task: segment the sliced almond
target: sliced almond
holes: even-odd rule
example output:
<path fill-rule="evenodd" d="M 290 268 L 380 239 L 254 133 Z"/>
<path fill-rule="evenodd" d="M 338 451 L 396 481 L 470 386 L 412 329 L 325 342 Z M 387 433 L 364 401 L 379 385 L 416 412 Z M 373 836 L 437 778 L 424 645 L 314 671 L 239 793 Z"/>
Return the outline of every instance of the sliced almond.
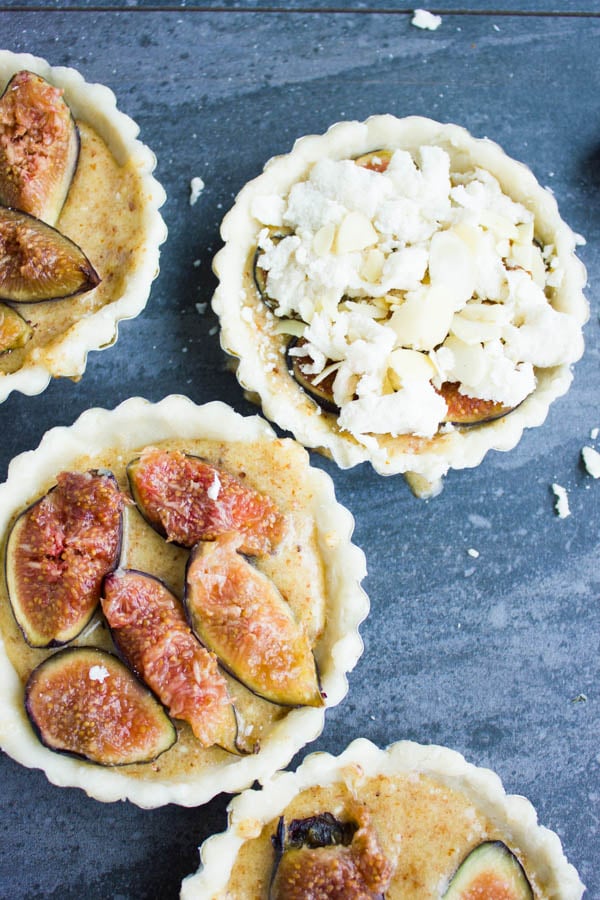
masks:
<path fill-rule="evenodd" d="M 352 211 L 345 216 L 338 229 L 335 242 L 335 252 L 339 254 L 363 250 L 377 243 L 378 239 L 377 233 L 370 219 L 362 213 L 357 211 Z"/>

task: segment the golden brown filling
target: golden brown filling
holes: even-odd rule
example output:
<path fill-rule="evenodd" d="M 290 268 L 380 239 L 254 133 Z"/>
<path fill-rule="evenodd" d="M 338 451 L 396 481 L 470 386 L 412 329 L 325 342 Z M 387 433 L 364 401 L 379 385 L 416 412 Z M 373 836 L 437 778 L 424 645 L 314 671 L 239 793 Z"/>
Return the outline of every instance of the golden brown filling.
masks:
<path fill-rule="evenodd" d="M 395 869 L 385 893 L 386 900 L 438 900 L 466 855 L 484 841 L 507 840 L 492 820 L 462 793 L 429 776 L 414 773 L 406 775 L 348 778 L 351 787 L 338 783 L 325 787 L 311 787 L 299 793 L 284 811 L 285 820 L 304 818 L 328 810 L 339 820 L 356 814 L 357 795 L 369 818 L 369 827 L 377 837 L 379 851 Z M 263 828 L 259 836 L 245 842 L 238 853 L 227 888 L 228 900 L 244 900 L 249 897 L 268 897 L 276 855 L 272 842 L 277 833 L 279 820 L 275 819 Z M 529 860 L 521 859 L 532 884 L 536 883 L 535 872 Z M 534 888 L 535 898 L 542 895 Z"/>

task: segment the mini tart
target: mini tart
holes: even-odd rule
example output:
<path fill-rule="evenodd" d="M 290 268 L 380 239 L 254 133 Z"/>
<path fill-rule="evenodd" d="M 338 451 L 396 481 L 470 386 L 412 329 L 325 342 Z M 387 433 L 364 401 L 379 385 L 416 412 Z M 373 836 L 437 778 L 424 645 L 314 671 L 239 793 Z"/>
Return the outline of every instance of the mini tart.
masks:
<path fill-rule="evenodd" d="M 133 120 L 117 109 L 115 96 L 108 87 L 88 83 L 72 68 L 50 66 L 44 59 L 0 50 L 0 94 L 15 73 L 24 69 L 38 74 L 61 90 L 78 127 L 81 141 L 78 165 L 64 206 L 55 227 L 82 248 L 102 280 L 92 291 L 65 299 L 32 304 L 20 303 L 14 306 L 33 328 L 33 335 L 24 346 L 0 355 L 0 400 L 4 400 L 13 389 L 32 396 L 43 391 L 52 377 L 66 376 L 76 379 L 84 373 L 88 351 L 110 347 L 116 340 L 119 320 L 136 317 L 145 307 L 153 280 L 158 272 L 159 248 L 166 237 L 166 226 L 158 210 L 166 200 L 164 190 L 152 175 L 156 162 L 154 154 L 136 138 L 140 130 Z"/>
<path fill-rule="evenodd" d="M 458 753 L 443 747 L 400 741 L 382 751 L 366 739 L 357 739 L 338 758 L 322 752 L 310 754 L 296 771 L 279 773 L 259 791 L 247 790 L 228 805 L 228 830 L 207 840 L 200 849 L 201 868 L 182 882 L 181 900 L 238 900 L 267 898 L 275 854 L 272 843 L 282 816 L 285 823 L 329 812 L 340 821 L 356 818 L 357 811 L 368 820 L 381 850 L 395 869 L 385 900 L 437 900 L 442 897 L 460 863 L 482 842 L 501 840 L 516 857 L 524 870 L 536 900 L 577 900 L 584 890 L 574 867 L 566 861 L 558 835 L 538 824 L 535 809 L 524 797 L 506 794 L 496 773 L 470 764 Z"/>
<path fill-rule="evenodd" d="M 287 764 L 294 754 L 322 731 L 326 707 L 339 703 L 347 691 L 346 673 L 354 667 L 363 649 L 357 628 L 368 613 L 368 600 L 359 583 L 366 573 L 364 555 L 350 540 L 354 522 L 350 513 L 336 502 L 332 481 L 324 472 L 310 466 L 307 452 L 291 439 L 279 439 L 261 417 L 242 417 L 220 401 L 198 406 L 183 396 L 171 396 L 154 405 L 140 398 L 129 399 L 113 410 L 89 409 L 71 426 L 50 429 L 36 449 L 12 460 L 7 481 L 0 486 L 0 530 L 3 534 L 2 555 L 6 553 L 6 535 L 18 514 L 55 484 L 57 473 L 110 468 L 124 492 L 127 488 L 126 466 L 148 445 L 198 454 L 235 474 L 245 473 L 244 482 L 274 500 L 286 521 L 286 538 L 264 562 L 270 577 L 281 588 L 311 641 L 326 702 L 320 707 L 282 707 L 259 698 L 227 675 L 228 685 L 250 744 L 257 740 L 259 751 L 239 757 L 217 747 L 201 748 L 187 724 L 175 719 L 179 740 L 153 763 L 108 768 L 46 750 L 35 736 L 24 709 L 24 686 L 30 672 L 52 652 L 28 647 L 12 615 L 3 578 L 0 595 L 0 746 L 24 766 L 42 769 L 53 784 L 82 787 L 91 797 L 105 801 L 127 799 L 147 809 L 170 803 L 190 806 L 202 804 L 221 791 L 236 792 L 268 777 Z M 189 551 L 165 541 L 150 527 L 131 502 L 125 512 L 121 568 L 141 570 L 164 580 L 180 597 Z M 103 617 L 98 611 L 87 629 L 68 646 L 89 645 L 111 651 L 113 647 Z"/>
<path fill-rule="evenodd" d="M 379 474 L 404 473 L 415 493 L 430 497 L 440 489 L 442 476 L 450 469 L 477 466 L 489 449 L 509 450 L 518 443 L 524 428 L 542 424 L 552 401 L 566 392 L 572 379 L 571 365 L 583 354 L 582 326 L 588 316 L 588 306 L 582 292 L 587 277 L 583 266 L 574 253 L 577 238 L 561 219 L 552 193 L 542 188 L 528 168 L 508 157 L 498 145 L 486 139 L 474 139 L 465 129 L 419 117 L 400 119 L 385 114 L 364 121 L 333 124 L 326 134 L 300 137 L 289 154 L 270 159 L 262 174 L 244 187 L 223 222 L 221 232 L 225 245 L 213 262 L 219 282 L 212 304 L 221 321 L 221 346 L 236 359 L 236 376 L 249 395 L 260 403 L 266 416 L 291 433 L 306 446 L 319 449 L 344 469 L 369 460 Z M 316 164 L 326 161 L 353 160 L 382 151 L 384 159 L 396 150 L 406 150 L 417 163 L 421 148 L 442 148 L 450 158 L 450 173 L 460 175 L 481 170 L 495 178 L 505 196 L 524 207 L 533 227 L 532 248 L 541 261 L 540 248 L 546 248 L 563 275 L 560 285 L 550 282 L 543 289 L 551 309 L 568 317 L 570 339 L 551 364 L 532 368 L 528 376 L 535 388 L 507 415 L 498 403 L 487 420 L 474 425 L 441 423 L 429 432 L 385 433 L 386 415 L 382 407 L 377 430 L 364 427 L 358 436 L 326 402 L 321 406 L 293 379 L 288 345 L 303 318 L 285 296 L 279 313 L 292 319 L 291 328 L 275 314 L 277 303 L 264 302 L 264 284 L 255 278 L 257 249 L 267 229 L 276 242 L 290 235 L 289 219 L 279 217 L 294 187 L 307 180 Z M 373 224 L 352 212 L 332 236 L 325 225 L 315 234 L 312 248 L 316 256 L 341 253 L 340 247 L 367 251 Z M 432 268 L 428 268 L 418 287 L 424 291 L 433 283 Z M 365 257 L 365 266 L 382 266 L 377 243 L 375 256 Z M 441 289 L 454 279 L 445 279 L 439 262 L 435 272 Z M 364 287 L 353 285 L 351 298 L 365 300 Z M 454 254 L 449 244 L 437 254 L 442 263 Z M 332 380 L 326 366 L 321 376 L 325 387 Z M 362 413 L 371 412 L 371 398 L 367 396 Z M 422 405 L 418 396 L 412 405 L 418 410 Z M 318 207 L 319 225 L 325 219 Z M 384 377 L 382 393 L 389 391 Z M 305 222 L 311 213 L 304 208 Z"/>

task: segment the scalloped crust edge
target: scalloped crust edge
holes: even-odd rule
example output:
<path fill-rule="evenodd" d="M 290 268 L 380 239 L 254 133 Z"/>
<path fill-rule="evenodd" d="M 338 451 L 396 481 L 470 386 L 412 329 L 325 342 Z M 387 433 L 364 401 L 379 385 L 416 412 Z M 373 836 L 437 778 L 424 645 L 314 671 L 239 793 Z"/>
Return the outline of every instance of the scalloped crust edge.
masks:
<path fill-rule="evenodd" d="M 259 790 L 247 790 L 233 799 L 228 807 L 228 827 L 226 831 L 208 838 L 200 849 L 201 864 L 198 872 L 183 879 L 180 900 L 225 900 L 227 884 L 238 853 L 245 841 L 257 837 L 266 824 L 281 815 L 294 797 L 306 788 L 344 782 L 360 791 L 360 780 L 382 774 L 392 776 L 396 774 L 423 773 L 464 794 L 508 835 L 511 840 L 535 860 L 536 869 L 543 883 L 545 900 L 579 900 L 585 890 L 576 870 L 564 855 L 559 837 L 552 831 L 538 823 L 536 811 L 530 802 L 522 796 L 506 794 L 499 777 L 491 770 L 471 764 L 458 752 L 445 747 L 400 741 L 383 750 L 363 737 L 351 743 L 338 758 L 323 752 L 310 753 L 295 772 L 279 772 Z"/>
<path fill-rule="evenodd" d="M 559 215 L 557 203 L 549 191 L 541 187 L 529 167 L 509 157 L 499 145 L 486 138 L 476 139 L 464 128 L 417 116 L 399 119 L 391 115 L 377 115 L 363 122 L 351 121 L 333 124 L 325 134 L 300 137 L 289 154 L 269 159 L 262 174 L 244 186 L 221 224 L 221 234 L 225 245 L 216 255 L 212 265 L 219 282 L 211 303 L 221 322 L 221 344 L 224 350 L 238 359 L 236 375 L 242 387 L 261 399 L 264 414 L 306 446 L 319 449 L 344 469 L 368 460 L 379 474 L 415 473 L 423 495 L 432 497 L 448 470 L 478 466 L 489 450 L 508 451 L 516 446 L 525 428 L 543 424 L 552 401 L 566 393 L 572 380 L 571 366 L 583 354 L 583 337 L 573 349 L 569 359 L 556 368 L 539 371 L 536 391 L 509 415 L 479 427 L 461 431 L 455 430 L 433 440 L 427 449 L 416 453 L 387 452 L 380 446 L 370 450 L 336 428 L 299 389 L 294 393 L 277 389 L 264 369 L 252 325 L 244 322 L 239 313 L 243 304 L 243 274 L 248 252 L 261 226 L 250 214 L 252 199 L 263 193 L 286 193 L 295 181 L 305 178 L 308 168 L 321 157 L 351 158 L 381 147 L 415 149 L 425 143 L 439 144 L 453 154 L 462 155 L 495 175 L 505 191 L 534 212 L 537 228 L 547 242 L 553 242 L 565 273 L 563 283 L 556 295 L 555 308 L 570 313 L 581 326 L 588 320 L 589 308 L 582 291 L 587 279 L 585 267 L 575 255 L 576 237 Z"/>
<path fill-rule="evenodd" d="M 103 801 L 128 799 L 141 807 L 152 808 L 171 803 L 187 806 L 202 805 L 220 792 L 235 793 L 283 768 L 305 744 L 318 737 L 324 725 L 325 709 L 309 708 L 295 709 L 273 727 L 258 754 L 221 762 L 194 776 L 147 782 L 120 771 L 92 765 L 48 750 L 36 739 L 23 708 L 23 686 L 9 659 L 0 636 L 0 747 L 21 764 L 43 770 L 52 784 L 82 788 L 91 797 Z M 20 454 L 11 461 L 6 482 L 0 485 L 0 534 L 4 534 L 14 514 L 39 492 L 39 485 L 52 480 L 79 457 L 107 449 L 125 453 L 149 443 L 170 439 L 202 438 L 235 442 L 278 439 L 271 426 L 259 416 L 244 417 L 219 400 L 199 406 L 182 395 L 171 395 L 154 404 L 139 397 L 129 398 L 113 410 L 94 408 L 83 413 L 71 427 L 54 427 L 45 434 L 37 449 Z M 331 605 L 325 634 L 317 647 L 323 689 L 327 695 L 326 708 L 338 704 L 348 691 L 347 673 L 353 669 L 362 653 L 363 645 L 357 629 L 369 612 L 369 601 L 360 583 L 367 573 L 364 553 L 350 541 L 355 522 L 350 512 L 336 501 L 332 479 L 322 470 L 306 466 L 314 496 L 310 511 L 316 522 Z"/>
<path fill-rule="evenodd" d="M 129 116 L 117 109 L 116 97 L 110 88 L 100 84 L 86 82 L 81 74 L 73 68 L 51 66 L 45 59 L 24 53 L 0 50 L 0 81 L 8 80 L 18 70 L 27 69 L 38 74 L 63 90 L 74 117 L 89 123 L 105 141 L 120 165 L 130 159 L 136 167 L 142 185 L 145 199 L 142 222 L 145 239 L 136 266 L 129 271 L 123 291 L 120 297 L 70 327 L 51 352 L 44 351 L 47 363 L 30 362 L 15 372 L 0 376 L 0 403 L 14 390 L 30 396 L 43 392 L 53 376 L 76 378 L 85 372 L 88 352 L 109 347 L 117 340 L 119 321 L 136 317 L 146 306 L 152 282 L 159 272 L 159 247 L 167 238 L 167 227 L 159 211 L 166 199 L 165 191 L 152 174 L 156 166 L 156 158 L 153 152 L 138 139 L 139 127 Z"/>

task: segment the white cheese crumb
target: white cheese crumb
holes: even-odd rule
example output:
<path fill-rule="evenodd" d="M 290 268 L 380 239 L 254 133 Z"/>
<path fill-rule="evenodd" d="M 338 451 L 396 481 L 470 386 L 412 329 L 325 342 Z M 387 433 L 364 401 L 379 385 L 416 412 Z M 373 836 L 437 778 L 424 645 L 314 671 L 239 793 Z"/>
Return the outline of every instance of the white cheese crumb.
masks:
<path fill-rule="evenodd" d="M 90 668 L 89 672 L 89 676 L 90 680 L 95 681 L 102 683 L 109 677 L 109 673 L 105 666 L 101 665 L 95 665 Z"/>
<path fill-rule="evenodd" d="M 567 518 L 570 514 L 568 495 L 566 489 L 557 483 L 552 483 L 552 489 L 556 497 L 555 510 L 559 518 Z"/>
<path fill-rule="evenodd" d="M 473 548 L 469 548 L 467 551 L 468 555 L 473 558 L 478 558 L 480 555 L 479 551 Z"/>
<path fill-rule="evenodd" d="M 201 263 L 201 259 L 195 259 L 193 262 L 193 267 L 196 268 L 200 267 Z"/>
<path fill-rule="evenodd" d="M 600 477 L 600 453 L 593 448 L 588 446 L 584 446 L 581 452 L 584 465 L 587 471 L 592 477 L 596 479 Z"/>
<path fill-rule="evenodd" d="M 492 26 L 495 31 L 500 32 L 500 27 L 496 24 L 494 22 L 493 26 Z"/>
<path fill-rule="evenodd" d="M 189 202 L 191 206 L 195 205 L 201 194 L 205 186 L 204 180 L 198 176 L 191 178 L 190 185 L 190 195 Z"/>
<path fill-rule="evenodd" d="M 213 336 L 217 334 L 219 330 L 219 327 L 217 326 L 213 326 L 209 331 L 209 336 Z"/>
<path fill-rule="evenodd" d="M 217 473 L 215 471 L 214 478 L 212 483 L 207 490 L 207 495 L 211 500 L 216 501 L 219 495 L 221 487 L 221 483 Z"/>
<path fill-rule="evenodd" d="M 597 427 L 595 427 L 591 429 L 590 434 L 590 439 L 595 441 L 598 437 L 600 433 L 600 429 Z"/>
<path fill-rule="evenodd" d="M 207 302 L 199 302 L 195 304 L 196 309 L 199 315 L 204 315 L 206 311 L 208 305 Z"/>
<path fill-rule="evenodd" d="M 419 28 L 429 30 L 436 30 L 441 24 L 442 20 L 441 16 L 435 15 L 423 9 L 415 9 L 411 23 L 412 25 Z"/>

